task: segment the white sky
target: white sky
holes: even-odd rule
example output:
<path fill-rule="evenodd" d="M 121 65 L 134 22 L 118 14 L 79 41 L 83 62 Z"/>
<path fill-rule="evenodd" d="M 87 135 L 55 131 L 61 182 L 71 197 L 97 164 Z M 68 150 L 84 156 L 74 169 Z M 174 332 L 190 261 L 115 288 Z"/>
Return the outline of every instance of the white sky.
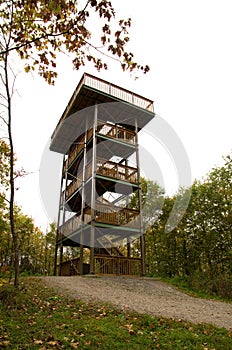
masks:
<path fill-rule="evenodd" d="M 183 144 L 190 162 L 193 178 L 201 179 L 213 166 L 222 164 L 222 157 L 231 152 L 232 102 L 232 40 L 231 1 L 199 0 L 192 1 L 184 0 L 152 0 L 134 1 L 112 0 L 112 3 L 119 12 L 119 18 L 132 17 L 130 50 L 135 54 L 136 61 L 150 65 L 151 69 L 150 73 L 135 80 L 133 76 L 121 72 L 119 66 L 113 65 L 113 69 L 99 73 L 93 68 L 86 67 L 77 72 L 73 71 L 68 59 L 63 58 L 59 65 L 59 75 L 55 87 L 50 87 L 38 77 L 24 74 L 19 76 L 17 86 L 20 96 L 15 99 L 15 117 L 14 126 L 15 148 L 19 162 L 25 169 L 34 173 L 19 181 L 16 200 L 25 213 L 33 217 L 37 225 L 45 227 L 52 218 L 48 218 L 41 202 L 38 178 L 42 153 L 63 111 L 82 75 L 85 71 L 138 93 L 154 101 L 155 111 L 174 130 Z M 167 152 L 156 151 L 162 146 L 158 143 L 153 149 L 157 162 L 161 169 L 168 189 L 173 190 L 178 182 L 175 178 L 175 173 Z"/>

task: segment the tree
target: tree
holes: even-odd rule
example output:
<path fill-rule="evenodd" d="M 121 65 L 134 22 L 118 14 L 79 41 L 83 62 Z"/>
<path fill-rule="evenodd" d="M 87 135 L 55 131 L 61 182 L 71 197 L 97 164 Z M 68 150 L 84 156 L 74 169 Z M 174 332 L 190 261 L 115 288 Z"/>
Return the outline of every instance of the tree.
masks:
<path fill-rule="evenodd" d="M 215 167 L 207 176 L 203 182 L 195 182 L 193 188 L 193 192 L 191 204 L 191 214 L 186 223 L 186 229 L 188 233 L 189 251 L 193 251 L 195 255 L 191 260 L 198 262 L 196 268 L 207 271 L 212 276 L 231 271 L 232 239 L 232 211 L 231 207 L 232 199 L 232 158 L 228 155 L 225 159 L 225 164 L 221 167 Z"/>
<path fill-rule="evenodd" d="M 141 178 L 142 200 L 142 208 L 143 218 L 145 230 L 151 226 L 157 220 L 162 208 L 164 199 L 164 191 L 159 185 L 159 184 L 152 180 L 146 179 L 142 177 Z M 134 191 L 136 192 L 131 196 L 130 200 L 129 207 L 134 209 L 138 209 L 139 204 L 138 203 L 138 191 Z"/>
<path fill-rule="evenodd" d="M 107 69 L 106 57 L 108 57 L 118 60 L 123 70 L 129 69 L 130 71 L 138 69 L 145 73 L 149 71 L 149 66 L 135 63 L 133 53 L 125 50 L 126 46 L 129 40 L 129 35 L 128 31 L 131 25 L 131 19 L 124 20 L 124 19 L 117 20 L 115 10 L 110 1 L 104 0 L 99 1 L 93 0 L 88 0 L 81 9 L 78 1 L 74 0 L 10 0 L 6 1 L 0 0 L 0 7 L 1 29 L 3 36 L 8 36 L 10 32 L 10 43 L 2 43 L 0 55 L 3 57 L 10 52 L 16 51 L 19 55 L 26 63 L 25 68 L 26 72 L 37 69 L 39 73 L 49 84 L 53 84 L 57 76 L 56 65 L 57 54 L 64 51 L 71 55 L 74 68 L 77 69 L 85 65 L 86 61 L 92 62 L 98 70 Z M 96 38 L 91 31 L 91 23 L 94 20 L 96 25 L 93 32 L 98 33 Z"/>
<path fill-rule="evenodd" d="M 9 54 L 8 50 L 10 46 L 11 38 L 11 31 L 8 36 L 5 36 L 3 31 L 3 37 L 6 49 L 6 53 L 1 57 L 2 61 L 2 65 L 1 66 L 2 70 L 0 75 L 3 86 L 5 93 L 1 93 L 1 97 L 4 102 L 2 105 L 5 107 L 5 113 L 6 111 L 5 119 L 2 115 L 1 117 L 7 128 L 8 141 L 9 153 L 9 180 L 10 198 L 8 201 L 9 205 L 10 225 L 11 234 L 13 238 L 14 254 L 14 260 L 15 276 L 14 283 L 15 287 L 18 287 L 19 267 L 19 257 L 18 242 L 18 238 L 17 234 L 15 230 L 14 217 L 14 206 L 15 184 L 15 180 L 14 161 L 15 163 L 14 149 L 12 131 L 12 96 L 14 90 L 10 91 L 9 73 L 10 69 L 9 64 Z"/>
<path fill-rule="evenodd" d="M 159 217 L 162 211 L 162 207 L 164 202 L 164 191 L 155 181 L 151 180 L 141 177 L 141 188 L 142 196 L 141 194 L 142 206 L 142 210 L 144 231 L 145 253 L 146 264 L 147 266 L 147 270 L 151 271 L 151 265 L 153 265 L 153 256 L 150 260 L 150 252 L 153 250 L 152 245 L 152 241 L 150 238 L 151 229 L 155 223 L 159 220 Z M 139 209 L 139 201 L 138 190 L 132 194 L 128 207 L 134 209 Z M 132 245 L 132 251 L 137 251 L 139 247 L 138 245 L 139 243 L 138 240 Z"/>
<path fill-rule="evenodd" d="M 27 215 L 23 214 L 21 208 L 15 205 L 14 210 L 15 210 L 14 214 L 15 230 L 17 232 L 19 253 L 20 271 L 27 274 L 52 274 L 53 271 L 54 259 L 55 239 L 56 225 L 52 222 L 45 235 L 41 230 L 41 229 L 35 226 L 32 218 Z M 0 235 L 1 239 L 0 252 L 0 270 L 3 269 L 12 271 L 12 264 L 14 260 L 14 251 L 12 241 L 12 237 L 10 234 L 9 213 L 2 197 L 0 197 Z"/>
<path fill-rule="evenodd" d="M 9 168 L 10 170 L 9 163 L 10 153 L 10 149 L 7 143 L 2 139 L 2 141 L 0 138 L 0 186 L 1 196 L 3 196 L 3 194 L 8 187 L 9 185 Z"/>
<path fill-rule="evenodd" d="M 55 250 L 56 238 L 56 222 L 55 224 L 54 222 L 50 224 L 45 236 L 45 241 L 44 264 L 44 273 L 48 275 L 50 275 L 53 273 L 54 263 Z"/>
<path fill-rule="evenodd" d="M 6 192 L 9 186 L 9 164 L 10 150 L 8 144 L 4 140 L 0 140 L 0 238 L 1 242 L 0 249 L 0 267 L 3 265 L 8 265 L 11 259 L 7 253 L 10 249 L 9 227 L 6 216 L 7 214 L 7 204 L 8 204 L 6 196 Z"/>
<path fill-rule="evenodd" d="M 19 267 L 19 254 L 18 237 L 14 221 L 14 194 L 15 190 L 14 167 L 14 147 L 12 133 L 12 98 L 14 90 L 15 75 L 13 73 L 13 81 L 10 81 L 12 71 L 9 62 L 10 54 L 16 52 L 25 63 L 25 71 L 37 70 L 39 74 L 50 84 L 54 84 L 57 75 L 56 66 L 57 54 L 64 51 L 71 55 L 74 68 L 78 69 L 88 61 L 92 62 L 97 70 L 107 69 L 107 63 L 100 57 L 113 57 L 119 61 L 123 70 L 130 70 L 139 69 L 145 73 L 149 71 L 148 65 L 142 66 L 134 61 L 133 53 L 125 51 L 125 47 L 129 40 L 128 31 L 131 24 L 131 19 L 125 20 L 119 19 L 116 31 L 112 31 L 111 24 L 115 25 L 115 11 L 110 1 L 104 0 L 100 1 L 88 0 L 83 8 L 79 8 L 78 2 L 74 0 L 0 0 L 0 56 L 2 72 L 0 76 L 4 91 L 0 95 L 4 102 L 0 104 L 6 108 L 6 117 L 1 119 L 6 123 L 10 150 L 10 190 L 9 209 L 11 234 L 13 238 L 15 275 L 14 286 L 18 287 Z M 96 13 L 100 19 L 101 27 L 99 36 L 100 46 L 94 43 L 93 36 L 89 28 L 90 11 L 92 18 Z"/>
<path fill-rule="evenodd" d="M 213 168 L 202 181 L 195 181 L 190 189 L 180 189 L 175 196 L 169 197 L 165 197 L 162 209 L 158 218 L 150 228 L 146 231 L 146 261 L 148 265 L 148 272 L 153 275 L 156 274 L 167 277 L 179 276 L 185 277 L 192 287 L 203 289 L 208 292 L 215 292 L 219 295 L 226 297 L 231 297 L 232 265 L 232 190 L 232 157 L 229 155 L 224 158 L 224 164 L 220 167 Z M 165 230 L 169 216 L 177 199 L 180 206 L 176 207 L 175 215 L 178 219 L 179 214 L 183 218 L 173 230 Z M 182 210 L 186 205 L 182 205 L 190 195 L 189 191 L 191 191 L 191 198 L 188 206 L 184 214 Z"/>

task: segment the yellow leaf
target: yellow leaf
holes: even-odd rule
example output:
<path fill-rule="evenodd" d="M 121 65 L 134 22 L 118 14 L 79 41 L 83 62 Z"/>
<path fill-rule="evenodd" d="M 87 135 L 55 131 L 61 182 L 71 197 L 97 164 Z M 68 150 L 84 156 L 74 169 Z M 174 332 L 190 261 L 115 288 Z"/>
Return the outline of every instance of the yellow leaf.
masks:
<path fill-rule="evenodd" d="M 3 279 L 0 279 L 0 287 L 1 287 L 8 282 L 6 281 L 8 280 Z"/>
<path fill-rule="evenodd" d="M 52 346 L 55 346 L 59 343 L 56 341 L 49 341 L 48 344 Z"/>
<path fill-rule="evenodd" d="M 0 346 L 5 347 L 7 347 L 10 343 L 10 341 L 5 340 L 1 342 L 0 345 Z"/>

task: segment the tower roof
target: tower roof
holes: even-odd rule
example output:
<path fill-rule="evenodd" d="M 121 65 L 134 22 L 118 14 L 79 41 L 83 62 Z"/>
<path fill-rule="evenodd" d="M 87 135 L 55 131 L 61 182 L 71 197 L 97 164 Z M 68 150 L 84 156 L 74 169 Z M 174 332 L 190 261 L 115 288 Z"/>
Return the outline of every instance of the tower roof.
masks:
<path fill-rule="evenodd" d="M 89 74 L 85 73 L 82 77 L 60 119 L 52 135 L 51 140 L 50 150 L 65 154 L 69 147 L 70 143 L 70 139 L 76 139 L 75 135 L 81 135 L 85 130 L 85 121 L 87 117 L 91 115 L 93 118 L 95 106 L 98 105 L 98 112 L 99 116 L 102 121 L 112 122 L 119 125 L 125 126 L 130 129 L 134 128 L 136 123 L 139 131 L 155 116 L 153 105 L 153 101 L 143 97 L 130 91 L 111 83 L 93 76 Z"/>

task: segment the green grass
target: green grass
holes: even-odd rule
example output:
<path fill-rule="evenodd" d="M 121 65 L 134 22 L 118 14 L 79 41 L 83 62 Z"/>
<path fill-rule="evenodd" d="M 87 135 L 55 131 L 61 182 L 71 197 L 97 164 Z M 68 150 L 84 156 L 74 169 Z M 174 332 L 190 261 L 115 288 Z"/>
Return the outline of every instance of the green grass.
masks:
<path fill-rule="evenodd" d="M 194 325 L 182 320 L 176 321 L 159 317 L 155 318 L 147 315 L 141 315 L 118 310 L 108 305 L 89 303 L 85 303 L 79 300 L 72 300 L 65 297 L 44 286 L 41 279 L 32 277 L 21 279 L 20 290 L 16 290 L 11 286 L 4 285 L 0 289 L 0 348 L 7 349 L 38 349 L 42 350 L 49 349 L 127 349 L 139 350 L 143 349 L 200 350 L 206 349 L 211 350 L 232 350 L 232 334 L 224 329 L 219 329 L 209 325 Z"/>
<path fill-rule="evenodd" d="M 182 277 L 176 276 L 177 277 L 167 278 L 162 278 L 163 281 L 173 286 L 178 288 L 181 291 L 189 295 L 194 297 L 198 297 L 204 299 L 210 299 L 227 302 L 228 303 L 232 303 L 232 299 L 227 297 L 228 298 L 222 296 L 211 293 L 209 291 L 205 291 L 201 289 L 198 289 L 191 286 L 190 285 L 189 281 L 186 277 Z"/>

